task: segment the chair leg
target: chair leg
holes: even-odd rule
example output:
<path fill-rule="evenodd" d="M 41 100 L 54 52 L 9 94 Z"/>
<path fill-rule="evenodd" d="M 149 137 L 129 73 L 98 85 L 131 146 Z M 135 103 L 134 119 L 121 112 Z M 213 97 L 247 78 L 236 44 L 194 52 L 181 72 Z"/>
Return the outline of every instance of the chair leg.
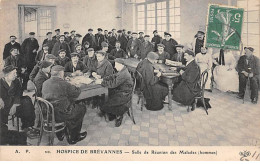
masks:
<path fill-rule="evenodd" d="M 39 136 L 37 145 L 39 146 L 41 142 L 43 134 L 43 121 L 41 117 L 41 121 L 40 132 L 40 138 Z"/>
<path fill-rule="evenodd" d="M 19 117 L 17 117 L 17 129 L 19 133 L 19 125 L 20 127 L 19 121 Z"/>
<path fill-rule="evenodd" d="M 208 115 L 207 107 L 206 106 L 204 98 L 202 97 L 201 99 L 205 110 L 207 115 Z"/>
<path fill-rule="evenodd" d="M 134 124 L 136 124 L 133 114 L 133 112 L 132 107 L 130 107 L 127 113 L 132 121 L 133 121 Z"/>

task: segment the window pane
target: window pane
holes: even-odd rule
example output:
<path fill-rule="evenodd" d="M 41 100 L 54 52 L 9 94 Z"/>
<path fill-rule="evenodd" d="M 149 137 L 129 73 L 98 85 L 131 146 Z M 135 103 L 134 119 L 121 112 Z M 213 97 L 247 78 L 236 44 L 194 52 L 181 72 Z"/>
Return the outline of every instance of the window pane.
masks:
<path fill-rule="evenodd" d="M 157 25 L 157 30 L 162 31 L 162 25 L 160 24 Z"/>
<path fill-rule="evenodd" d="M 166 17 L 162 17 L 162 24 L 166 24 Z"/>
<path fill-rule="evenodd" d="M 155 25 L 147 25 L 147 30 L 152 31 L 155 29 Z"/>
<path fill-rule="evenodd" d="M 147 13 L 147 17 L 155 17 L 155 11 L 148 11 Z"/>
<path fill-rule="evenodd" d="M 170 19 L 170 23 L 175 23 L 174 20 L 175 20 L 173 15 L 172 17 L 171 15 Z"/>
<path fill-rule="evenodd" d="M 174 8 L 175 4 L 174 6 L 174 0 L 170 1 L 169 2 L 169 8 Z"/>
<path fill-rule="evenodd" d="M 174 8 L 170 9 L 169 10 L 169 14 L 170 16 L 174 16 L 175 12 L 174 14 Z"/>
<path fill-rule="evenodd" d="M 166 2 L 162 2 L 162 9 L 165 9 L 166 7 Z"/>
<path fill-rule="evenodd" d="M 175 31 L 175 27 L 174 24 L 170 24 L 170 31 Z"/>
<path fill-rule="evenodd" d="M 138 19 L 138 24 L 145 24 L 145 19 Z"/>
<path fill-rule="evenodd" d="M 138 3 L 142 3 L 146 1 L 144 0 L 135 0 L 137 4 Z"/>
<path fill-rule="evenodd" d="M 166 9 L 165 9 L 163 10 L 162 11 L 162 16 L 166 16 Z"/>
<path fill-rule="evenodd" d="M 175 38 L 179 39 L 180 37 L 180 32 L 175 32 L 173 38 Z"/>
<path fill-rule="evenodd" d="M 147 24 L 155 24 L 155 18 L 148 18 L 147 20 Z"/>
<path fill-rule="evenodd" d="M 157 9 L 161 9 L 162 8 L 161 3 L 157 3 Z"/>
<path fill-rule="evenodd" d="M 147 6 L 147 10 L 155 10 L 155 4 L 153 2 L 152 4 L 148 4 Z"/>
<path fill-rule="evenodd" d="M 138 12 L 138 18 L 144 18 L 145 16 L 144 12 Z"/>
<path fill-rule="evenodd" d="M 163 24 L 162 27 L 162 31 L 166 31 L 166 24 Z"/>
<path fill-rule="evenodd" d="M 253 34 L 259 34 L 259 23 L 248 23 L 248 33 Z"/>
<path fill-rule="evenodd" d="M 162 20 L 161 17 L 157 17 L 157 24 L 162 24 Z"/>
<path fill-rule="evenodd" d="M 175 8 L 175 15 L 180 15 L 180 8 Z"/>
<path fill-rule="evenodd" d="M 138 31 L 144 31 L 145 27 L 144 25 L 138 25 Z"/>
<path fill-rule="evenodd" d="M 162 10 L 157 10 L 157 17 L 163 16 L 162 15 Z"/>
<path fill-rule="evenodd" d="M 175 31 L 180 31 L 180 24 L 175 24 Z"/>
<path fill-rule="evenodd" d="M 144 5 L 138 5 L 137 9 L 138 7 L 138 11 L 144 11 Z"/>
<path fill-rule="evenodd" d="M 180 23 L 180 16 L 176 16 L 175 19 L 175 23 Z"/>
<path fill-rule="evenodd" d="M 180 0 L 175 0 L 175 7 L 180 7 Z"/>
<path fill-rule="evenodd" d="M 248 14 L 248 22 L 259 22 L 259 11 L 249 11 Z"/>

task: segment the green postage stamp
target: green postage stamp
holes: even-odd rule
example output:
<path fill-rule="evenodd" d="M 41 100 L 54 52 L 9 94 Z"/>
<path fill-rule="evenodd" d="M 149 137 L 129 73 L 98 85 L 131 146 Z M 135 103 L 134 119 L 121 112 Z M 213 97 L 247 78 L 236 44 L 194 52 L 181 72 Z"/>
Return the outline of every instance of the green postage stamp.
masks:
<path fill-rule="evenodd" d="M 236 8 L 228 7 L 217 5 L 211 5 L 209 6 L 207 23 L 206 42 L 206 47 L 221 48 L 235 50 L 239 50 L 241 41 L 241 35 L 242 31 L 243 19 L 244 9 L 242 8 Z"/>

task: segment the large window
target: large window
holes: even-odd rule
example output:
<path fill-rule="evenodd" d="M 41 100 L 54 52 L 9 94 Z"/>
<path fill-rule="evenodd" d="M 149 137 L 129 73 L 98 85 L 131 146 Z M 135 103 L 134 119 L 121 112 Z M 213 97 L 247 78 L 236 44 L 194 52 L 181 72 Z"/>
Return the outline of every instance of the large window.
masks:
<path fill-rule="evenodd" d="M 242 38 L 243 46 L 250 46 L 254 48 L 255 49 L 255 53 L 254 54 L 259 57 L 260 57 L 259 53 L 260 51 L 259 50 L 260 42 L 259 44 L 260 36 L 260 26 L 259 17 L 260 5 L 258 0 L 239 0 L 237 1 L 238 7 L 244 8 L 245 12 L 244 13 L 244 18 L 243 31 Z"/>
<path fill-rule="evenodd" d="M 142 31 L 147 34 L 152 35 L 153 30 L 158 30 L 159 34 L 162 36 L 165 31 L 169 32 L 174 36 L 172 37 L 178 41 L 180 40 L 180 0 L 137 0 L 136 9 L 136 19 L 136 28 L 138 32 Z"/>

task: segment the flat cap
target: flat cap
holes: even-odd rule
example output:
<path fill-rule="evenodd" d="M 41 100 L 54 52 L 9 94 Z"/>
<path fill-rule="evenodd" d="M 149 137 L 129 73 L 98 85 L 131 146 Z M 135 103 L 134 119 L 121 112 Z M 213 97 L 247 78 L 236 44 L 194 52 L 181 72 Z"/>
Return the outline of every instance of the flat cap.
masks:
<path fill-rule="evenodd" d="M 81 46 L 81 44 L 77 44 L 76 43 L 75 48 L 79 46 Z"/>
<path fill-rule="evenodd" d="M 66 34 L 69 34 L 69 32 L 64 32 L 64 36 Z"/>
<path fill-rule="evenodd" d="M 56 59 L 56 56 L 55 56 L 51 54 L 47 54 L 45 57 L 45 59 Z"/>
<path fill-rule="evenodd" d="M 167 32 L 164 32 L 164 36 L 165 35 L 173 36 L 169 33 Z"/>
<path fill-rule="evenodd" d="M 117 29 L 113 28 L 112 31 Z"/>
<path fill-rule="evenodd" d="M 107 54 L 103 51 L 98 51 L 94 54 L 102 54 L 104 56 Z"/>
<path fill-rule="evenodd" d="M 139 32 L 139 34 L 144 34 L 144 32 Z"/>
<path fill-rule="evenodd" d="M 137 34 L 137 32 L 132 32 L 132 34 Z"/>
<path fill-rule="evenodd" d="M 82 37 L 82 35 L 78 34 L 74 35 L 77 37 Z"/>
<path fill-rule="evenodd" d="M 51 71 L 64 71 L 64 67 L 60 65 L 56 65 L 52 67 Z"/>
<path fill-rule="evenodd" d="M 111 30 L 110 32 L 109 30 L 108 34 L 112 34 Z"/>
<path fill-rule="evenodd" d="M 160 57 L 159 56 L 157 53 L 153 52 L 149 52 L 147 55 L 148 60 L 149 59 L 156 60 Z"/>
<path fill-rule="evenodd" d="M 75 56 L 79 57 L 78 53 L 74 52 L 70 54 L 72 59 L 72 57 L 73 57 L 77 57 Z"/>
<path fill-rule="evenodd" d="M 157 29 L 156 31 L 155 29 L 153 32 L 154 35 L 154 33 L 158 33 Z"/>
<path fill-rule="evenodd" d="M 46 68 L 52 65 L 52 63 L 48 61 L 42 61 L 40 67 L 40 69 L 45 68 Z"/>
<path fill-rule="evenodd" d="M 66 52 L 66 50 L 62 49 L 61 48 L 58 52 L 58 53 L 62 52 Z"/>
<path fill-rule="evenodd" d="M 30 32 L 29 35 L 35 35 L 35 32 Z"/>
<path fill-rule="evenodd" d="M 98 28 L 97 30 L 99 31 L 103 31 L 102 28 Z"/>
<path fill-rule="evenodd" d="M 52 32 L 47 32 L 46 35 L 52 34 Z"/>
<path fill-rule="evenodd" d="M 247 49 L 251 51 L 252 52 L 254 52 L 254 48 L 250 47 L 244 47 L 244 50 Z"/>
<path fill-rule="evenodd" d="M 43 44 L 42 47 L 49 47 L 48 44 Z"/>
<path fill-rule="evenodd" d="M 176 44 L 178 45 L 175 45 L 175 47 L 179 47 L 183 48 L 184 46 L 180 44 Z"/>
<path fill-rule="evenodd" d="M 199 30 L 197 33 L 198 35 L 199 33 L 204 35 L 205 33 L 204 32 Z"/>
<path fill-rule="evenodd" d="M 102 42 L 101 45 L 103 47 L 108 47 L 108 43 L 104 42 Z"/>
<path fill-rule="evenodd" d="M 74 30 L 72 30 L 70 33 L 77 32 Z"/>
<path fill-rule="evenodd" d="M 131 31 L 126 32 L 129 34 L 131 34 Z"/>
<path fill-rule="evenodd" d="M 87 51 L 89 52 L 90 51 L 94 51 L 94 49 L 92 48 L 88 48 Z"/>
<path fill-rule="evenodd" d="M 185 53 L 186 53 L 194 57 L 195 57 L 195 56 L 194 52 L 190 50 L 186 50 Z"/>
<path fill-rule="evenodd" d="M 126 31 L 124 28 L 122 31 Z"/>
<path fill-rule="evenodd" d="M 60 32 L 60 29 L 56 29 L 55 32 L 58 31 Z"/>
<path fill-rule="evenodd" d="M 16 40 L 17 37 L 13 35 L 12 35 L 11 34 L 10 38 L 15 37 Z"/>
<path fill-rule="evenodd" d="M 165 48 L 165 45 L 161 44 L 157 44 L 157 47 L 161 47 Z"/>
<path fill-rule="evenodd" d="M 150 37 L 150 35 L 146 35 L 143 37 Z"/>
<path fill-rule="evenodd" d="M 118 30 L 117 33 L 122 33 L 122 30 Z"/>
<path fill-rule="evenodd" d="M 60 35 L 59 38 L 64 37 L 66 36 L 64 35 Z"/>
<path fill-rule="evenodd" d="M 11 48 L 9 52 L 11 53 L 12 51 L 16 49 L 17 50 L 19 49 L 15 48 Z"/>
<path fill-rule="evenodd" d="M 124 59 L 120 58 L 116 58 L 114 61 L 121 64 L 124 64 Z"/>
<path fill-rule="evenodd" d="M 3 71 L 4 74 L 7 74 L 11 72 L 16 69 L 18 68 L 13 66 L 14 65 L 10 65 L 5 67 L 4 67 L 2 71 Z"/>
<path fill-rule="evenodd" d="M 91 28 L 89 29 L 87 30 L 89 31 L 93 31 L 93 29 Z"/>

